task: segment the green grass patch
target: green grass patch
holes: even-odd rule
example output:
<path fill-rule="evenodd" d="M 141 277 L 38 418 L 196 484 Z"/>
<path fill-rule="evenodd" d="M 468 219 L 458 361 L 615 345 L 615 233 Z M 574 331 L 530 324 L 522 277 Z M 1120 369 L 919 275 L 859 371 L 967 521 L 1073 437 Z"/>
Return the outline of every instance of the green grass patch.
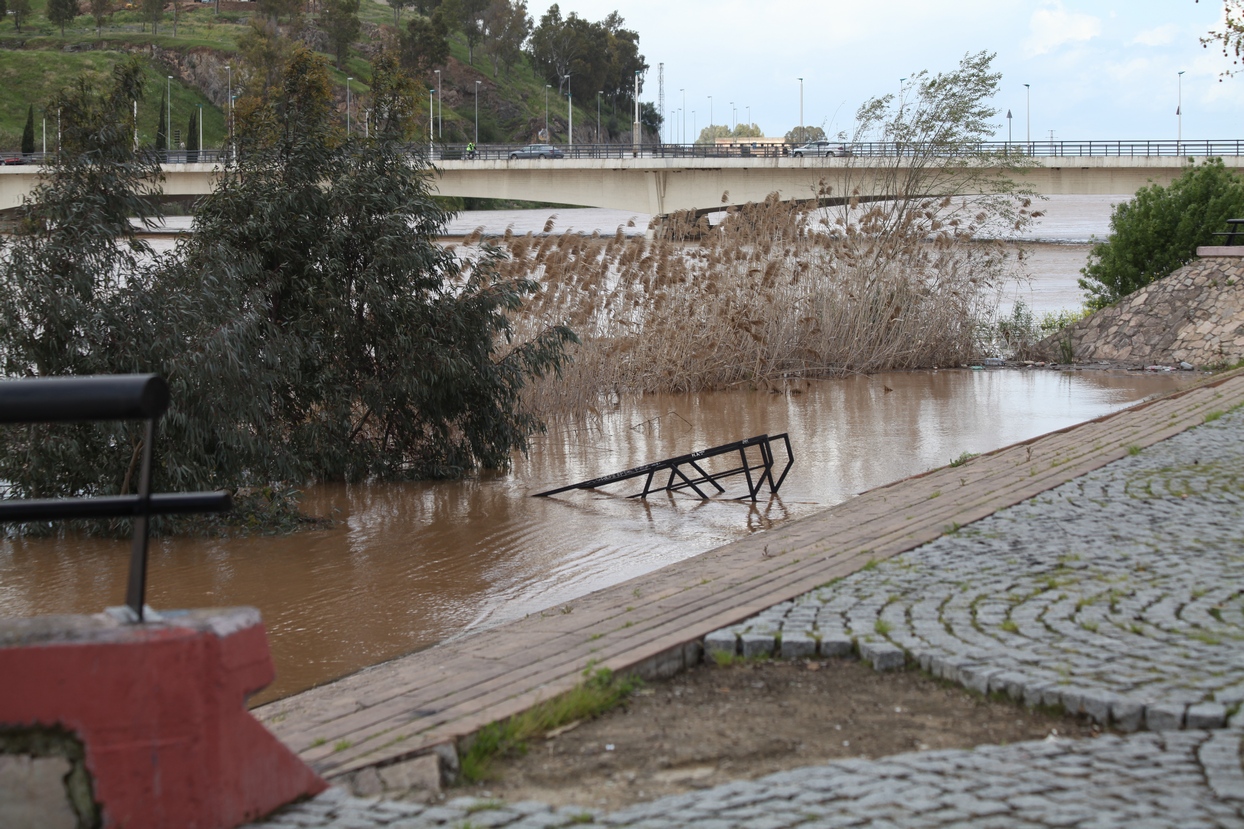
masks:
<path fill-rule="evenodd" d="M 488 779 L 493 760 L 498 757 L 519 756 L 525 753 L 530 740 L 567 723 L 598 716 L 622 703 L 642 682 L 636 677 L 617 677 L 609 669 L 584 670 L 584 681 L 573 689 L 505 720 L 486 726 L 474 735 L 461 755 L 461 775 L 464 782 L 473 783 Z"/>
<path fill-rule="evenodd" d="M 1221 418 L 1224 413 L 1222 410 L 1213 410 L 1205 414 L 1203 423 L 1211 423 Z"/>
<path fill-rule="evenodd" d="M 949 466 L 953 468 L 962 466 L 973 458 L 978 457 L 978 453 L 973 453 L 965 451 L 956 458 L 950 461 Z"/>
<path fill-rule="evenodd" d="M 1143 447 L 1133 444 L 1127 447 L 1127 451 L 1129 456 L 1135 456 L 1140 454 Z"/>

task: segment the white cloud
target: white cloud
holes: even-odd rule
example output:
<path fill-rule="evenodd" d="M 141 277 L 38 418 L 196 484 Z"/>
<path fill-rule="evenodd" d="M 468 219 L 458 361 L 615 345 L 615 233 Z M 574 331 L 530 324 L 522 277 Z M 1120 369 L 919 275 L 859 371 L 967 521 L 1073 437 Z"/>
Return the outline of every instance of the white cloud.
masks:
<path fill-rule="evenodd" d="M 1133 44 L 1155 47 L 1168 45 L 1173 42 L 1180 29 L 1174 24 L 1169 24 L 1141 32 L 1132 40 Z"/>
<path fill-rule="evenodd" d="M 1102 27 L 1100 19 L 1087 14 L 1066 11 L 1061 2 L 1053 2 L 1034 12 L 1030 20 L 1030 33 L 1023 46 L 1029 57 L 1046 54 L 1068 43 L 1085 42 L 1101 34 Z"/>

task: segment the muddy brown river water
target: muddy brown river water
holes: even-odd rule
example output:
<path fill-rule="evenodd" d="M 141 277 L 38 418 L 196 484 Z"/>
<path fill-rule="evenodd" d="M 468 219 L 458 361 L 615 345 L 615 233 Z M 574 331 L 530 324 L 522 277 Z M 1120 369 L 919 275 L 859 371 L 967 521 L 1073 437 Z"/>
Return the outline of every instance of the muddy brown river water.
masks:
<path fill-rule="evenodd" d="M 1068 373 L 1033 369 L 886 374 L 815 382 L 789 394 L 741 391 L 625 399 L 585 423 L 559 425 L 535 440 L 529 458 L 516 457 L 512 471 L 455 482 L 312 488 L 305 497 L 306 511 L 339 519 L 334 527 L 278 538 L 155 540 L 150 557 L 149 602 L 158 608 L 253 605 L 263 612 L 277 669 L 277 681 L 252 702 L 268 701 L 485 626 L 574 601 L 576 597 L 848 499 L 861 491 L 948 463 L 964 452 L 982 452 L 1096 417 L 1192 380 L 1191 374 Z M 543 499 L 529 497 L 533 492 L 758 434 L 790 432 L 796 463 L 778 496 L 751 502 L 660 494 L 643 501 L 624 497 L 630 490 L 579 492 Z M 0 616 L 95 612 L 123 601 L 129 543 L 63 538 L 0 541 Z"/>

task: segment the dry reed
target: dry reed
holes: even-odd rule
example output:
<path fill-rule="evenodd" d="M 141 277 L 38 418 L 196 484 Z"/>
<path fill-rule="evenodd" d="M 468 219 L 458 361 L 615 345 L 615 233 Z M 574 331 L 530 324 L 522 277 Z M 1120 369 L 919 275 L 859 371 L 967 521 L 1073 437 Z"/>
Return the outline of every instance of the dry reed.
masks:
<path fill-rule="evenodd" d="M 543 417 L 589 411 L 610 395 L 640 392 L 682 392 L 743 386 L 776 387 L 795 378 L 960 364 L 977 353 L 981 322 L 991 314 L 1006 276 L 1007 254 L 1003 245 L 975 239 L 987 215 L 969 201 L 937 197 L 861 204 L 855 199 L 834 207 L 809 207 L 775 199 L 730 211 L 722 224 L 710 229 L 706 219 L 672 216 L 656 240 L 580 236 L 514 237 L 500 265 L 505 277 L 535 279 L 542 288 L 513 320 L 519 341 L 550 324 L 569 323 L 582 342 L 572 348 L 573 364 L 559 377 L 547 377 L 527 389 L 527 404 Z"/>

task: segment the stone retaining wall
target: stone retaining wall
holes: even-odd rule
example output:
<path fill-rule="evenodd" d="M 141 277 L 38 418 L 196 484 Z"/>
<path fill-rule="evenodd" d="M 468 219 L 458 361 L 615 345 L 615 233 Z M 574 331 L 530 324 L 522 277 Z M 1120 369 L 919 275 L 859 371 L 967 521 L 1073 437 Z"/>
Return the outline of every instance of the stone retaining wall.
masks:
<path fill-rule="evenodd" d="M 1037 344 L 1036 350 L 1042 358 L 1066 363 L 1068 342 L 1075 361 L 1175 365 L 1182 362 L 1201 367 L 1229 364 L 1244 359 L 1244 248 L 1199 248 L 1199 258 L 1188 265 Z"/>

